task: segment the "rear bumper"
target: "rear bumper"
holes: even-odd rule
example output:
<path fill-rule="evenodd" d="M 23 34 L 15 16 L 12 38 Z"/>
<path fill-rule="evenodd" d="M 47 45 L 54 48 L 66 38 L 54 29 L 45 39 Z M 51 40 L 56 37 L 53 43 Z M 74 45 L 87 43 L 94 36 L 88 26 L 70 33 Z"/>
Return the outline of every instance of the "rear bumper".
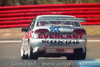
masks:
<path fill-rule="evenodd" d="M 30 44 L 33 49 L 33 54 L 35 52 L 39 52 L 40 54 L 43 53 L 44 54 L 45 53 L 46 55 L 45 51 L 46 53 L 46 49 L 71 49 L 75 50 L 76 49 L 80 49 L 80 48 L 84 50 L 85 52 L 84 47 L 86 47 L 87 41 L 88 40 L 80 39 L 75 40 L 79 42 L 79 44 L 75 44 L 65 45 L 66 44 L 62 45 L 64 44 L 59 45 L 55 44 L 57 45 L 53 44 L 55 45 L 50 45 L 50 43 L 44 43 L 41 41 L 46 39 L 43 39 L 30 39 Z M 56 54 L 67 54 L 64 52 L 65 53 L 62 52 L 58 53 L 60 52 L 56 53 L 58 52 L 53 52 L 51 51 L 50 55 L 51 53 Z M 59 40 L 63 40 L 61 41 L 65 40 L 64 41 L 66 40 L 64 39 L 47 39 L 48 40 L 53 40 L 51 41 Z M 73 39 L 68 39 L 68 40 L 65 41 L 73 41 L 71 40 Z"/>
<path fill-rule="evenodd" d="M 79 52 L 79 51 L 82 52 L 82 51 L 79 50 L 83 49 L 83 48 L 76 48 L 76 49 L 75 48 L 73 53 L 61 53 L 61 52 L 60 53 L 46 53 L 46 51 L 45 50 L 41 50 L 41 51 L 39 50 L 37 52 L 39 57 L 61 57 L 61 56 L 70 56 Z M 77 52 L 78 51 L 78 52 Z"/>

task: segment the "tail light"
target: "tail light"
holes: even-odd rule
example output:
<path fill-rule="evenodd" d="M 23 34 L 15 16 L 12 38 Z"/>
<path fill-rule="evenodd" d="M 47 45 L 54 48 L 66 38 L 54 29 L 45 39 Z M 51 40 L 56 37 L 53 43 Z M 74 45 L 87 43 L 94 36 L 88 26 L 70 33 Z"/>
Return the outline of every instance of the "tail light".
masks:
<path fill-rule="evenodd" d="M 86 34 L 86 31 L 84 30 L 75 30 L 74 29 L 73 34 Z"/>
<path fill-rule="evenodd" d="M 50 32 L 46 29 L 39 29 L 34 32 L 40 34 L 42 34 Z"/>

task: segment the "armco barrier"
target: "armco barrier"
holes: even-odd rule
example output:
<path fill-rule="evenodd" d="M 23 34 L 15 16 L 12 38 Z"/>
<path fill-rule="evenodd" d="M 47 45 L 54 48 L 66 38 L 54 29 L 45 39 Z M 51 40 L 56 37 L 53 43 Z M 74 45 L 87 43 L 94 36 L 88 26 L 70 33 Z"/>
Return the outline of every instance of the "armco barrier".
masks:
<path fill-rule="evenodd" d="M 81 23 L 81 24 L 86 25 L 100 25 L 100 3 L 85 3 L 83 4 L 62 4 L 46 5 L 30 5 L 18 6 L 14 6 L 0 7 L 0 28 L 7 28 L 20 27 L 24 27 L 29 25 L 29 24 L 35 16 L 39 15 L 52 14 L 68 15 L 72 15 L 77 17 L 80 18 L 85 18 L 86 20 L 86 22 L 85 23 Z"/>

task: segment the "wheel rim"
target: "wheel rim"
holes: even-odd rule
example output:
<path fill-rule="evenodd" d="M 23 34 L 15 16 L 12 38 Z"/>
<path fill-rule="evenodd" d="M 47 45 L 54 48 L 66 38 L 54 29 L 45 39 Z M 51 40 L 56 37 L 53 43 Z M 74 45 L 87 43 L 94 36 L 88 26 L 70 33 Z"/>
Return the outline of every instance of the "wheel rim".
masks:
<path fill-rule="evenodd" d="M 30 58 L 30 47 L 28 47 L 28 58 Z"/>
<path fill-rule="evenodd" d="M 23 49 L 21 49 L 21 57 L 23 57 L 24 53 Z"/>

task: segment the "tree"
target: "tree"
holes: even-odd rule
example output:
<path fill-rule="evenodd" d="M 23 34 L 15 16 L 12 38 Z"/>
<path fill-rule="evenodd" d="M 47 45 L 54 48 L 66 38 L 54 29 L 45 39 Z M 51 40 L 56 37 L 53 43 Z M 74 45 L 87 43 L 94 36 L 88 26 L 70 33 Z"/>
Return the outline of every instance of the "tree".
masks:
<path fill-rule="evenodd" d="M 0 0 L 1 2 L 1 6 L 9 6 L 22 5 L 30 5 L 43 4 L 63 4 L 76 3 L 100 3 L 100 0 Z"/>

